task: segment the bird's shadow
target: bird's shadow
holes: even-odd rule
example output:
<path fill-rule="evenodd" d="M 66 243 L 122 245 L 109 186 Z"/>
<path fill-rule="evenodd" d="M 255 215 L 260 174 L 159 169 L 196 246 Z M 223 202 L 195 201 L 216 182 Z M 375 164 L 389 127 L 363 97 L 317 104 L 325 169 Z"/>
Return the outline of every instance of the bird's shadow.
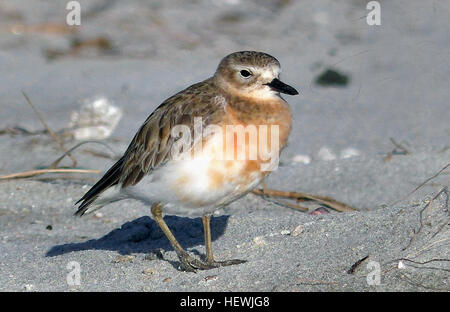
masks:
<path fill-rule="evenodd" d="M 127 255 L 133 253 L 141 253 L 148 254 L 160 250 L 168 251 L 173 249 L 165 235 L 154 220 L 147 216 L 144 216 L 132 221 L 124 223 L 120 228 L 115 229 L 99 239 L 91 239 L 83 242 L 62 244 L 54 246 L 46 252 L 46 257 L 53 257 L 72 252 L 87 250 L 107 250 L 116 251 L 122 255 Z M 164 219 L 174 235 L 179 242 L 185 249 L 204 244 L 204 235 L 202 222 L 201 218 L 192 218 L 172 216 L 166 216 Z M 229 216 L 221 216 L 211 218 L 211 233 L 213 242 L 225 232 Z M 202 254 L 196 250 L 191 250 L 198 255 Z"/>

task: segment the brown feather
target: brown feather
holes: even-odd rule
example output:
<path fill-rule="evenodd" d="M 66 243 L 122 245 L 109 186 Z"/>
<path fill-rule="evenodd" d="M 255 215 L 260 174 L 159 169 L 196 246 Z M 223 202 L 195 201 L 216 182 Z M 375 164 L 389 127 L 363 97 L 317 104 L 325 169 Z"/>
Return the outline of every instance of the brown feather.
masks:
<path fill-rule="evenodd" d="M 161 166 L 171 159 L 172 154 L 170 152 L 174 142 L 171 131 L 174 126 L 182 124 L 190 127 L 191 133 L 193 132 L 194 122 L 193 117 L 202 117 L 204 127 L 211 123 L 218 122 L 225 113 L 223 104 L 214 100 L 215 96 L 219 95 L 218 90 L 212 79 L 208 79 L 200 83 L 193 85 L 168 99 L 157 108 L 148 118 L 135 136 L 125 154 L 123 159 L 125 159 L 120 182 L 123 188 L 138 183 L 145 175 L 150 173 L 155 169 Z"/>

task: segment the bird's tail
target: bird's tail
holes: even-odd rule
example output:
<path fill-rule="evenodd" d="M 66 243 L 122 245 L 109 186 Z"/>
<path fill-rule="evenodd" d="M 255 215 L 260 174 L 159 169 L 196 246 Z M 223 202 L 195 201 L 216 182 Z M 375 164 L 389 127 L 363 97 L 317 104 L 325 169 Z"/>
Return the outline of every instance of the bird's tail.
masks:
<path fill-rule="evenodd" d="M 91 213 L 103 207 L 106 203 L 111 202 L 118 199 L 113 199 L 112 193 L 115 193 L 117 190 L 121 172 L 124 161 L 123 157 L 117 161 L 104 175 L 80 200 L 78 200 L 76 204 L 81 203 L 75 215 L 80 217 L 87 213 Z M 114 189 L 110 189 L 115 185 Z M 105 193 L 110 193 L 112 194 L 107 194 Z"/>

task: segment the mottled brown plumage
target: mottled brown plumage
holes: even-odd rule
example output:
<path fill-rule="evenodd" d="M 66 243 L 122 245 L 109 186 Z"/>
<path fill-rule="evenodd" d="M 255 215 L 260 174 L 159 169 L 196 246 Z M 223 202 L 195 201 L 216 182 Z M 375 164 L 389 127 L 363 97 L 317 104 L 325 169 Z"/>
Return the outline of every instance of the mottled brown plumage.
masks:
<path fill-rule="evenodd" d="M 164 164 L 169 160 L 171 155 L 170 150 L 175 139 L 171 135 L 171 130 L 173 126 L 182 124 L 189 126 L 192 130 L 194 123 L 194 117 L 201 117 L 204 122 L 203 126 L 213 123 L 217 123 L 223 118 L 224 112 L 222 105 L 214 100 L 217 95 L 217 91 L 211 79 L 209 79 L 192 86 L 169 98 L 162 104 L 149 116 L 133 139 L 124 156 L 126 160 L 123 166 L 120 182 L 122 182 L 124 187 L 138 183 L 144 175 L 151 173 L 152 170 Z"/>
<path fill-rule="evenodd" d="M 87 212 L 92 212 L 108 203 L 127 198 L 134 198 L 152 206 L 152 215 L 170 241 L 178 255 L 184 270 L 206 269 L 222 265 L 237 264 L 243 261 L 216 262 L 212 257 L 209 229 L 209 216 L 215 210 L 243 196 L 253 189 L 270 172 L 262 170 L 266 160 L 259 156 L 255 159 L 225 159 L 222 147 L 227 143 L 226 130 L 228 126 L 248 127 L 253 125 L 269 127 L 269 138 L 261 137 L 260 131 L 255 134 L 255 140 L 250 140 L 251 133 L 244 133 L 247 139 L 242 143 L 247 151 L 260 149 L 261 144 L 270 145 L 271 126 L 276 126 L 279 131 L 275 132 L 280 145 L 278 154 L 286 143 L 291 127 L 291 112 L 288 105 L 280 96 L 280 92 L 295 95 L 298 91 L 278 80 L 280 68 L 278 60 L 265 53 L 249 51 L 232 53 L 221 61 L 213 77 L 191 86 L 164 101 L 147 119 L 137 132 L 121 159 L 110 168 L 106 173 L 80 200 L 81 204 L 76 214 L 80 216 Z M 162 218 L 163 213 L 195 216 L 199 215 L 203 216 L 208 259 L 205 263 L 190 257 L 181 247 L 173 236 Z M 174 127 L 184 125 L 194 133 L 195 118 L 201 118 L 202 129 L 213 125 L 224 131 L 202 137 L 200 141 L 192 141 L 182 154 L 192 156 L 189 160 L 181 160 L 174 158 L 173 149 L 181 138 L 173 133 Z M 240 146 L 233 140 L 234 153 Z M 200 154 L 195 153 L 200 143 L 202 148 Z"/>

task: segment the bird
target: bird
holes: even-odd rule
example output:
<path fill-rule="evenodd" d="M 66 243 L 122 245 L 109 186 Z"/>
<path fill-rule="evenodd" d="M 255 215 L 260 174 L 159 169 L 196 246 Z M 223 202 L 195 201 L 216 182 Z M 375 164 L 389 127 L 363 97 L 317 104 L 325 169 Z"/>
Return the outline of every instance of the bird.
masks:
<path fill-rule="evenodd" d="M 213 213 L 247 194 L 260 184 L 266 176 L 277 168 L 279 156 L 287 141 L 292 125 L 292 113 L 289 104 L 280 94 L 297 95 L 299 91 L 280 80 L 281 67 L 278 59 L 266 53 L 255 51 L 238 51 L 225 56 L 220 62 L 213 76 L 190 86 L 167 99 L 153 111 L 138 130 L 122 157 L 92 186 L 76 204 L 80 204 L 75 214 L 80 217 L 93 212 L 110 203 L 126 199 L 138 200 L 150 208 L 152 217 L 165 235 L 179 258 L 181 270 L 192 272 L 243 263 L 247 260 L 234 259 L 221 261 L 214 260 L 212 248 L 210 223 Z M 206 253 L 204 260 L 193 257 L 182 247 L 164 221 L 164 215 L 172 215 L 202 218 Z M 258 152 L 270 149 L 272 158 L 268 160 L 267 153 Z"/>

